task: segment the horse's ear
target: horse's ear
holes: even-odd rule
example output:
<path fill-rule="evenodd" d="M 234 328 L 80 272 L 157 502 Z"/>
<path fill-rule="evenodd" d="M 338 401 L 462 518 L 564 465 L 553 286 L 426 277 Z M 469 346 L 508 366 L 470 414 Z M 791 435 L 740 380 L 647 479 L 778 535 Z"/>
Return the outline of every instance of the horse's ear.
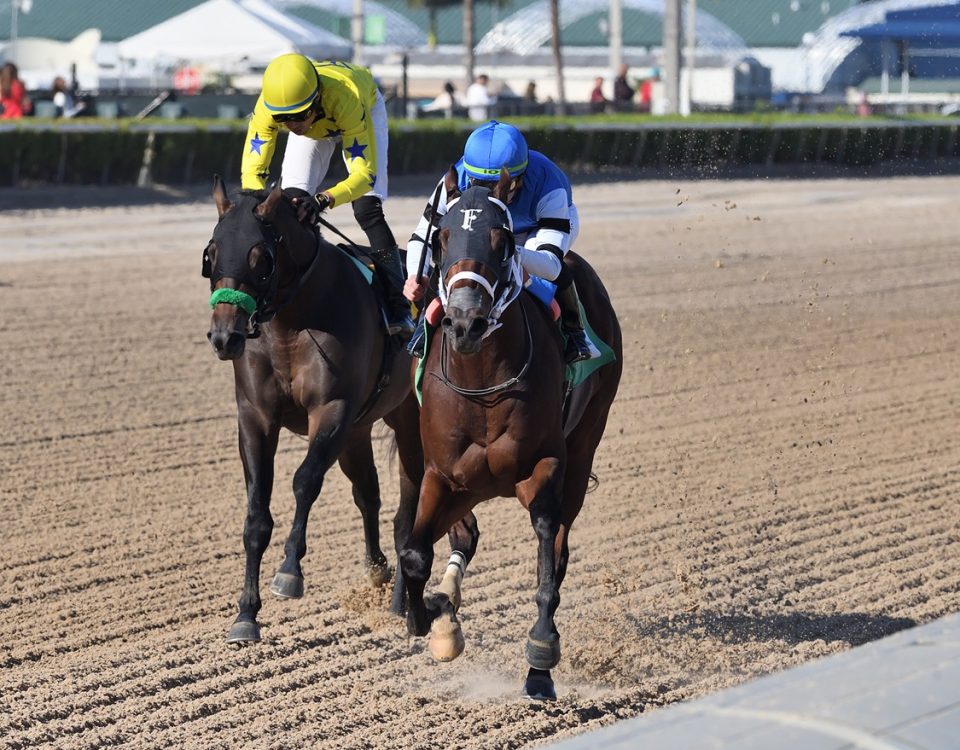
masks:
<path fill-rule="evenodd" d="M 442 251 L 449 242 L 450 228 L 443 228 L 434 233 L 431 242 L 431 254 L 434 266 L 439 268 L 441 264 Z"/>
<path fill-rule="evenodd" d="M 222 217 L 228 211 L 231 206 L 224 183 L 219 174 L 215 174 L 212 195 L 217 207 L 219 217 Z"/>
<path fill-rule="evenodd" d="M 505 204 L 506 204 L 512 179 L 506 167 L 501 167 L 500 175 L 497 183 L 492 192 L 493 196 Z"/>
<path fill-rule="evenodd" d="M 282 190 L 278 181 L 265 200 L 257 206 L 255 213 L 259 217 L 263 219 L 271 219 L 275 212 L 277 206 L 283 198 Z"/>
<path fill-rule="evenodd" d="M 458 193 L 458 180 L 457 173 L 454 166 L 451 165 L 444 177 L 444 187 L 448 201 Z"/>

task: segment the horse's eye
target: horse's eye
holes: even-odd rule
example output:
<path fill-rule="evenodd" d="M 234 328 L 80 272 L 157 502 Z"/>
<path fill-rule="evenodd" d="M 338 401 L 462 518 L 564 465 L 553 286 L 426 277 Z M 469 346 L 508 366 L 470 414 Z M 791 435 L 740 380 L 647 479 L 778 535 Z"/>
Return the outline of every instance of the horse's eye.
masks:
<path fill-rule="evenodd" d="M 265 279 L 269 277 L 273 270 L 273 258 L 265 252 L 258 261 L 257 264 L 256 271 L 259 275 L 261 279 Z"/>
<path fill-rule="evenodd" d="M 272 259 L 264 247 L 260 246 L 256 246 L 250 252 L 248 256 L 248 263 L 250 270 L 257 274 L 263 275 L 267 274 L 272 267 Z"/>

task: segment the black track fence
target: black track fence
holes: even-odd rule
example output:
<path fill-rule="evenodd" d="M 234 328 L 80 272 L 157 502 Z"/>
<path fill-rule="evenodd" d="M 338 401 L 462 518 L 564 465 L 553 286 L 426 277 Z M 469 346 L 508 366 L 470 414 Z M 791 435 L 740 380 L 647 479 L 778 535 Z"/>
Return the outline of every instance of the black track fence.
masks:
<path fill-rule="evenodd" d="M 863 167 L 894 161 L 927 162 L 933 170 L 936 161 L 960 156 L 959 124 L 949 122 L 866 120 L 861 122 L 756 124 L 706 123 L 590 123 L 523 126 L 531 147 L 543 151 L 567 169 L 585 171 L 611 169 L 700 169 L 704 174 L 729 167 L 786 165 L 818 164 Z M 0 128 L 0 186 L 26 186 L 47 184 L 132 185 L 206 183 L 215 172 L 236 183 L 246 135 L 243 124 L 130 124 L 87 122 L 81 123 L 11 125 Z M 398 124 L 390 132 L 390 171 L 392 175 L 437 174 L 459 157 L 471 125 L 465 123 L 441 129 Z M 285 137 L 282 132 L 274 157 L 272 172 L 279 175 Z M 343 165 L 335 158 L 333 168 L 343 172 Z"/>

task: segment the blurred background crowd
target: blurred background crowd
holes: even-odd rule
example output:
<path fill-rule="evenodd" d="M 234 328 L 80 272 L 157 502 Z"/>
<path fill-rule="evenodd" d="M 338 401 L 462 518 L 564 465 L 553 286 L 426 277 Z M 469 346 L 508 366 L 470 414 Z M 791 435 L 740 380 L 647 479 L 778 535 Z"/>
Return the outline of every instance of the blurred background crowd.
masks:
<path fill-rule="evenodd" d="M 251 111 L 264 67 L 275 55 L 294 50 L 315 58 L 352 61 L 370 67 L 386 95 L 392 117 L 486 119 L 491 116 L 640 113 L 653 115 L 781 110 L 800 112 L 847 110 L 856 114 L 922 112 L 950 115 L 960 110 L 960 0 L 467 0 L 167 0 L 0 0 L 0 117 L 243 117 Z"/>

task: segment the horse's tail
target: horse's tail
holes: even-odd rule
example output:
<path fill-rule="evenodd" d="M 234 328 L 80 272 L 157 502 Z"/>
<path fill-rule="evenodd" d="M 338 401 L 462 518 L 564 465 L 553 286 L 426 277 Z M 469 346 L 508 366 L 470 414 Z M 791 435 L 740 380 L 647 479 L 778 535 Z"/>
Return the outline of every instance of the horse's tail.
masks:
<path fill-rule="evenodd" d="M 377 443 L 385 443 L 386 455 L 389 469 L 393 470 L 399 454 L 399 447 L 394 430 L 390 429 L 385 423 L 381 421 L 374 431 L 373 438 Z"/>

